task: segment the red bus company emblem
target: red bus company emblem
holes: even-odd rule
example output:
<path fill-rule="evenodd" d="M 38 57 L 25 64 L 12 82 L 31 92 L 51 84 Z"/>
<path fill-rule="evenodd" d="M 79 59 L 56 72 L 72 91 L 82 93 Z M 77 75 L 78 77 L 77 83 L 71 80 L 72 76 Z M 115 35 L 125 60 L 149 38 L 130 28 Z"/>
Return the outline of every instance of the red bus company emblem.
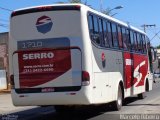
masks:
<path fill-rule="evenodd" d="M 37 19 L 36 25 L 38 32 L 45 34 L 46 33 L 50 31 L 53 25 L 53 23 L 50 17 L 43 15 L 45 16 L 41 16 L 41 17 Z"/>
<path fill-rule="evenodd" d="M 144 81 L 144 78 L 147 73 L 144 74 L 144 71 L 139 72 L 141 68 L 141 67 L 145 66 L 146 62 L 147 61 L 142 61 L 134 70 L 134 74 L 133 72 L 134 76 L 134 79 L 135 77 L 137 81 L 134 83 L 134 85 L 136 88 L 142 79 L 142 77 Z"/>
<path fill-rule="evenodd" d="M 105 68 L 106 64 L 106 60 L 105 55 L 103 52 L 101 55 L 102 65 L 102 67 Z"/>

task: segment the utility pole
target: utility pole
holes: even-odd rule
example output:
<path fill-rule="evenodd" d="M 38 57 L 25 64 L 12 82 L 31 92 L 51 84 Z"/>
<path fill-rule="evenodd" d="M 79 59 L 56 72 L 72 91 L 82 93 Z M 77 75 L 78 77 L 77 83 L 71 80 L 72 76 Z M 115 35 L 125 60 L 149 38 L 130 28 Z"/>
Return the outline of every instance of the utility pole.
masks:
<path fill-rule="evenodd" d="M 102 13 L 103 9 L 103 0 L 100 0 L 100 10 Z"/>
<path fill-rule="evenodd" d="M 85 0 L 85 4 L 86 6 L 88 1 L 86 0 Z"/>
<path fill-rule="evenodd" d="M 149 25 L 145 24 L 144 25 L 140 26 L 144 28 L 144 32 L 146 33 L 146 28 L 151 27 L 156 27 L 156 25 L 154 24 Z"/>

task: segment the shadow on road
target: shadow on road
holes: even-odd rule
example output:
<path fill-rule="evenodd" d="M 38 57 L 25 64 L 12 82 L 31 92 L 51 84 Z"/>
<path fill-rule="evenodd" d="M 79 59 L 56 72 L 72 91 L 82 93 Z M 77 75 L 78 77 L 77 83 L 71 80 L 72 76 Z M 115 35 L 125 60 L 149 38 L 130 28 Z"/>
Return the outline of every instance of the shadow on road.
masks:
<path fill-rule="evenodd" d="M 130 98 L 126 98 L 123 106 L 130 106 L 130 104 L 136 101 L 141 100 L 137 97 L 128 97 Z"/>
<path fill-rule="evenodd" d="M 126 105 L 129 106 L 160 106 L 160 104 L 132 104 L 130 105 Z"/>
<path fill-rule="evenodd" d="M 35 119 L 42 120 L 84 120 L 96 117 L 105 113 L 106 112 L 112 111 L 112 109 L 109 105 L 109 104 L 106 105 L 105 103 L 105 105 L 93 106 L 78 108 L 74 111 L 71 112 L 67 111 L 64 113 L 58 113 L 56 112 L 44 115 L 37 118 Z"/>
<path fill-rule="evenodd" d="M 15 112 L 11 114 L 7 114 L 9 115 L 13 115 L 13 117 L 16 116 L 14 117 L 18 116 L 18 120 L 84 120 L 93 118 L 101 115 L 108 112 L 113 112 L 114 115 L 114 112 L 112 108 L 111 104 L 105 104 L 103 105 L 82 107 L 78 108 L 74 111 L 70 112 L 71 111 L 66 111 L 66 112 L 62 114 L 63 113 L 57 113 L 54 108 L 55 107 L 39 107 L 31 109 L 18 112 Z M 143 105 L 141 104 L 130 104 L 132 103 L 138 100 L 140 100 L 136 97 L 130 97 L 132 98 L 127 98 L 124 106 L 134 106 Z M 153 106 L 156 106 L 155 103 Z M 160 106 L 159 103 L 157 106 Z M 5 117 L 8 117 L 6 114 Z M 147 105 L 151 105 L 153 104 L 149 104 Z M 146 105 L 148 104 L 143 104 Z M 0 120 L 2 119 L 1 117 Z M 2 117 L 4 117 L 3 115 Z"/>
<path fill-rule="evenodd" d="M 17 120 L 13 118 L 18 118 L 18 120 L 78 120 L 84 120 L 96 117 L 105 113 L 105 112 L 109 112 L 113 110 L 109 104 L 104 104 L 106 105 L 93 106 L 77 108 L 76 110 L 71 112 L 67 111 L 64 113 L 57 113 L 54 108 L 55 107 L 39 107 L 31 109 L 18 112 L 15 112 L 11 114 L 7 114 L 0 117 L 0 120 L 5 119 L 5 120 L 12 119 Z"/>
<path fill-rule="evenodd" d="M 140 103 L 140 104 L 133 104 L 133 102 L 138 101 L 139 100 L 140 101 L 141 99 L 138 98 L 138 97 L 130 97 L 130 98 L 126 98 L 124 106 L 160 106 L 160 104 L 142 104 Z M 143 99 L 142 99 L 143 100 Z M 131 104 L 132 103 L 132 104 Z"/>
<path fill-rule="evenodd" d="M 36 108 L 29 109 L 20 111 L 19 112 L 15 112 L 13 111 L 12 113 L 8 114 L 3 114 L 1 115 L 0 113 L 0 120 L 18 120 L 16 119 L 21 120 L 27 120 L 25 119 L 30 120 L 30 118 L 32 118 L 40 115 L 44 113 L 53 112 L 54 112 L 54 107 L 43 107 L 45 108 L 40 107 L 36 107 Z"/>

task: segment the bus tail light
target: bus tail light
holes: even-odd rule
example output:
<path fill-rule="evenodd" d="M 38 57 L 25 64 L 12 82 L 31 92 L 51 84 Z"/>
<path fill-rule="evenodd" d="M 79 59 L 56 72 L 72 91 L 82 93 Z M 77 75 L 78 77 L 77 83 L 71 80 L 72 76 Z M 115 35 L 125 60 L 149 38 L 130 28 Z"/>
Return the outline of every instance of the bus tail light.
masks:
<path fill-rule="evenodd" d="M 50 6 L 39 6 L 41 7 L 37 7 L 37 9 L 42 10 L 50 10 L 54 7 Z"/>
<path fill-rule="evenodd" d="M 14 75 L 11 75 L 10 78 L 11 89 L 14 89 L 15 87 L 14 79 Z"/>
<path fill-rule="evenodd" d="M 80 9 L 82 7 L 79 5 L 74 6 L 78 9 Z"/>
<path fill-rule="evenodd" d="M 90 83 L 90 76 L 88 72 L 84 71 L 82 71 L 82 85 L 84 86 L 88 86 Z"/>

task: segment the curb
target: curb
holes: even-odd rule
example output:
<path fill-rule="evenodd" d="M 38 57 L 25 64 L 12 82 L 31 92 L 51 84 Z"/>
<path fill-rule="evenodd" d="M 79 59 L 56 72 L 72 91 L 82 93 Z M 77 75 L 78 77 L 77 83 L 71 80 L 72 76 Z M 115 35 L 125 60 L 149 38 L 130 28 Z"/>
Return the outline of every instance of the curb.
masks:
<path fill-rule="evenodd" d="M 0 90 L 0 95 L 3 94 L 8 94 L 12 92 L 9 90 Z"/>

